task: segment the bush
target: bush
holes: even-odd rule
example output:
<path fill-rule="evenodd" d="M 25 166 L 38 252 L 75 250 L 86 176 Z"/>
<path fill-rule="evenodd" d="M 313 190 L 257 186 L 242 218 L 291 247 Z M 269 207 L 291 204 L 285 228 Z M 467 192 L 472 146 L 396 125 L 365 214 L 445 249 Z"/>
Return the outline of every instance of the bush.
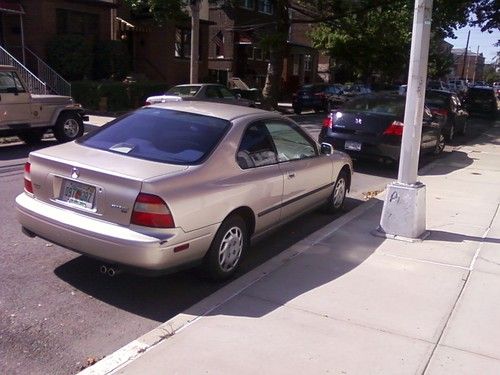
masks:
<path fill-rule="evenodd" d="M 47 46 L 47 59 L 50 66 L 67 80 L 80 80 L 89 76 L 91 71 L 93 58 L 91 45 L 83 36 L 75 35 L 60 35 L 52 39 Z"/>
<path fill-rule="evenodd" d="M 103 82 L 89 81 L 72 82 L 72 94 L 73 98 L 87 109 L 92 110 L 99 110 L 99 102 L 102 97 L 107 97 L 107 111 L 120 111 L 134 109 L 143 105 L 146 98 L 152 95 L 164 93 L 169 87 L 164 83 L 142 82 L 127 84 L 120 82 L 103 81 Z"/>
<path fill-rule="evenodd" d="M 101 41 L 96 43 L 94 50 L 93 79 L 106 79 L 112 77 L 116 79 L 122 80 L 126 75 L 129 70 L 130 64 L 130 58 L 127 47 L 120 41 L 114 41 L 111 40 L 107 41 Z"/>

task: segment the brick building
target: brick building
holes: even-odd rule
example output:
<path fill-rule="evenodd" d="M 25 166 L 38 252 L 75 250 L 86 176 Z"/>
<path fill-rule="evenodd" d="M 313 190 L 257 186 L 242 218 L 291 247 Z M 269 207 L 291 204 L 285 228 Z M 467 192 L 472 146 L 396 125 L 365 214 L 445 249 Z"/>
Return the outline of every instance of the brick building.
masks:
<path fill-rule="evenodd" d="M 454 64 L 453 69 L 451 76 L 455 78 L 462 78 L 468 81 L 482 81 L 484 74 L 485 59 L 482 53 L 478 54 L 469 50 L 465 54 L 465 49 L 454 49 L 450 52 L 452 52 L 454 60 Z"/>

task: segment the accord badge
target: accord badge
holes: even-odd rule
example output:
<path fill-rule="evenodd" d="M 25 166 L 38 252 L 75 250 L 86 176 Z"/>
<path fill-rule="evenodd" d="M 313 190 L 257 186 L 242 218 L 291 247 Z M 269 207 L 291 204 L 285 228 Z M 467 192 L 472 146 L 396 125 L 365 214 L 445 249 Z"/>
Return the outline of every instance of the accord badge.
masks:
<path fill-rule="evenodd" d="M 77 179 L 80 175 L 80 171 L 76 168 L 72 168 L 72 172 L 71 176 L 73 179 Z"/>

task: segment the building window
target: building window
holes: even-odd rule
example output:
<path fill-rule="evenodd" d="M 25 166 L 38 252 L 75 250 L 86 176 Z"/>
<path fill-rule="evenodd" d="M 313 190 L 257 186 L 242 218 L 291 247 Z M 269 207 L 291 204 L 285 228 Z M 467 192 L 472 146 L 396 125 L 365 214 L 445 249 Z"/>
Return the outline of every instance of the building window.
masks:
<path fill-rule="evenodd" d="M 310 55 L 304 55 L 304 70 L 308 72 L 312 71 L 311 70 L 312 64 L 312 56 Z"/>
<path fill-rule="evenodd" d="M 262 60 L 263 58 L 263 52 L 261 48 L 259 48 L 255 47 L 253 50 L 253 59 L 256 60 Z"/>
<path fill-rule="evenodd" d="M 224 58 L 224 44 L 225 40 L 224 35 L 222 31 L 218 31 L 215 36 L 214 35 L 213 41 L 215 45 L 215 54 L 217 58 Z"/>
<path fill-rule="evenodd" d="M 175 35 L 175 57 L 182 58 L 190 58 L 191 54 L 191 30 L 187 29 L 176 28 Z"/>
<path fill-rule="evenodd" d="M 246 9 L 253 10 L 255 9 L 255 0 L 241 0 L 241 7 Z"/>
<path fill-rule="evenodd" d="M 258 11 L 261 13 L 263 13 L 271 15 L 273 14 L 273 5 L 271 0 L 258 0 Z"/>
<path fill-rule="evenodd" d="M 56 22 L 57 32 L 59 35 L 70 34 L 74 34 L 86 36 L 99 36 L 99 15 L 95 14 L 74 11 L 63 9 L 56 9 Z"/>

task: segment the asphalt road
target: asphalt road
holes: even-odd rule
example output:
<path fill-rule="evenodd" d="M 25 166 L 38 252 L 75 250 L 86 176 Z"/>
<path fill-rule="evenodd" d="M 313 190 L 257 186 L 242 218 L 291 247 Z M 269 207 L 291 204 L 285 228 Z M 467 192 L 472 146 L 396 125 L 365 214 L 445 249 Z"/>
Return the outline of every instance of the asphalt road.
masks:
<path fill-rule="evenodd" d="M 39 238 L 31 239 L 22 234 L 15 217 L 14 199 L 23 189 L 23 165 L 31 148 L 21 144 L 2 144 L 0 148 L 0 226 L 1 230 L 0 295 L 0 374 L 73 374 L 92 361 L 103 357 L 152 329 L 212 293 L 224 284 L 205 281 L 194 270 L 163 277 L 150 278 L 127 274 L 111 278 L 101 275 L 98 271 L 99 263 L 51 244 Z M 251 252 L 244 261 L 240 276 L 338 217 L 314 211 L 290 223 L 252 246 Z M 352 189 L 346 202 L 345 213 L 362 203 L 365 197 L 383 188 L 398 176 L 396 170 L 374 163 L 356 163 Z M 323 115 L 310 114 L 294 117 L 305 128 L 317 136 Z M 467 139 L 474 138 L 488 127 L 488 121 L 473 120 Z M 445 152 L 450 152 L 465 140 L 458 138 Z M 40 147 L 45 147 L 55 143 L 46 139 Z M 422 160 L 422 166 L 434 159 Z"/>

